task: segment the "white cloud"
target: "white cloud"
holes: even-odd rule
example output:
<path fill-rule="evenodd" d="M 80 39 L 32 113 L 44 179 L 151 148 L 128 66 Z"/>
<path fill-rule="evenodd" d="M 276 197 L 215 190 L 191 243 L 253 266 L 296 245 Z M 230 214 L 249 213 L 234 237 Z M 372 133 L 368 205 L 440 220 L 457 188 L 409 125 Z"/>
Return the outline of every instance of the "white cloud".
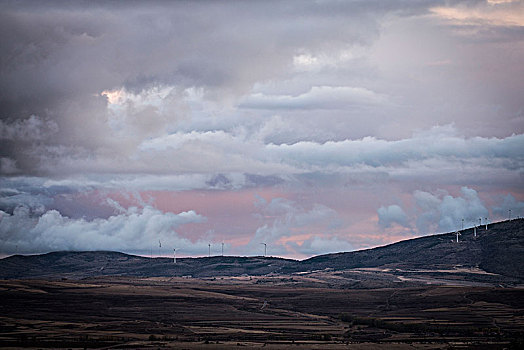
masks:
<path fill-rule="evenodd" d="M 464 228 L 470 227 L 478 222 L 478 218 L 489 217 L 489 212 L 475 190 L 467 187 L 461 187 L 460 196 L 455 197 L 442 190 L 434 194 L 422 191 L 415 191 L 414 194 L 416 205 L 419 211 L 417 219 L 417 227 L 420 233 L 448 232 L 457 230 L 462 228 L 462 221 L 464 218 Z"/>
<path fill-rule="evenodd" d="M 132 207 L 119 214 L 111 216 L 106 219 L 99 218 L 90 221 L 83 219 L 73 219 L 62 216 L 57 210 L 49 210 L 40 215 L 35 215 L 26 207 L 17 207 L 11 215 L 2 211 L 1 216 L 0 234 L 3 243 L 2 252 L 14 252 L 17 245 L 19 252 L 43 252 L 61 250 L 99 250 L 136 251 L 148 252 L 153 241 L 155 247 L 159 239 L 165 246 L 174 247 L 183 247 L 184 253 L 198 251 L 203 242 L 192 242 L 177 235 L 176 228 L 187 223 L 201 223 L 207 219 L 193 211 L 182 212 L 178 214 L 163 212 L 152 207 L 146 207 L 139 209 Z"/>
<path fill-rule="evenodd" d="M 497 205 L 493 207 L 493 214 L 497 217 L 501 219 L 505 219 L 509 218 L 510 214 L 509 210 L 511 210 L 511 218 L 521 217 L 522 219 L 524 216 L 524 201 L 517 201 L 515 197 L 510 194 L 508 194 L 503 197 L 502 202 Z"/>
<path fill-rule="evenodd" d="M 305 206 L 290 200 L 282 198 L 274 198 L 268 202 L 259 196 L 254 204 L 258 210 L 258 218 L 264 222 L 256 231 L 248 246 L 256 250 L 259 243 L 262 242 L 267 243 L 271 248 L 272 254 L 278 254 L 285 255 L 293 252 L 293 250 L 301 251 L 294 241 L 300 239 L 295 236 L 315 234 L 328 234 L 333 231 L 341 225 L 341 219 L 336 211 L 324 205 L 316 203 L 310 206 Z M 312 241 L 308 241 L 309 243 L 303 248 L 308 251 L 315 248 L 312 244 Z M 315 241 L 316 248 L 321 248 L 319 241 Z M 318 249 L 317 253 L 324 253 Z"/>
<path fill-rule="evenodd" d="M 471 185 L 488 183 L 495 177 L 500 184 L 517 184 L 520 180 L 520 173 L 524 167 L 524 159 L 520 150 L 524 148 L 524 135 L 514 135 L 503 138 L 464 137 L 453 127 L 449 125 L 415 133 L 411 137 L 397 140 L 389 140 L 372 137 L 324 142 L 302 141 L 291 144 L 266 144 L 264 140 L 277 134 L 280 125 L 287 125 L 278 117 L 274 117 L 260 127 L 260 132 L 253 134 L 241 129 L 231 133 L 222 130 L 202 132 L 177 133 L 153 138 L 143 142 L 139 151 L 131 156 L 114 158 L 105 154 L 85 159 L 60 151 L 61 156 L 42 168 L 52 173 L 66 167 L 71 175 L 60 179 L 49 179 L 42 184 L 48 186 L 56 185 L 90 187 L 181 190 L 186 189 L 208 188 L 217 174 L 222 174 L 228 178 L 230 188 L 239 188 L 250 184 L 244 174 L 272 176 L 289 179 L 297 175 L 310 173 L 329 174 L 353 174 L 361 176 L 375 176 L 379 173 L 397 181 L 409 183 L 418 182 L 430 183 L 437 180 L 443 184 Z"/>
<path fill-rule="evenodd" d="M 434 128 L 426 132 L 416 133 L 411 137 L 398 140 L 389 140 L 367 137 L 361 139 L 324 142 L 302 141 L 291 144 L 265 144 L 264 139 L 271 137 L 271 128 L 280 125 L 278 118 L 270 121 L 272 126 L 262 126 L 260 134 L 251 134 L 243 130 L 231 133 L 223 131 L 179 133 L 152 138 L 142 143 L 140 151 L 129 157 L 112 158 L 103 154 L 90 159 L 77 158 L 64 152 L 59 160 L 61 166 L 51 163 L 44 168 L 49 171 L 67 166 L 70 172 L 97 175 L 117 172 L 123 175 L 112 175 L 112 183 L 127 183 L 135 177 L 137 184 L 158 175 L 159 188 L 163 178 L 178 177 L 183 180 L 186 174 L 195 173 L 195 178 L 187 177 L 190 182 L 205 184 L 209 177 L 218 174 L 248 173 L 262 175 L 290 175 L 310 172 L 345 173 L 367 171 L 387 173 L 401 181 L 411 181 L 418 178 L 425 181 L 435 177 L 455 181 L 462 175 L 461 181 L 484 181 L 495 176 L 504 181 L 514 181 L 519 177 L 518 173 L 524 166 L 524 160 L 520 151 L 524 146 L 524 135 L 515 135 L 504 138 L 486 138 L 478 137 L 468 138 L 455 134 L 457 130 L 447 127 Z M 123 174 L 151 174 L 141 177 Z M 181 188 L 173 181 L 173 188 Z M 458 166 L 461 170 L 459 175 L 456 170 Z"/>
<path fill-rule="evenodd" d="M 377 210 L 379 220 L 378 222 L 381 227 L 386 228 L 390 227 L 394 223 L 407 227 L 409 227 L 408 221 L 408 217 L 400 206 L 396 205 L 390 205 L 386 207 L 382 206 Z"/>
<path fill-rule="evenodd" d="M 389 228 L 394 222 L 410 229 L 415 223 L 418 233 L 422 235 L 456 231 L 463 227 L 468 228 L 478 224 L 481 217 L 483 224 L 486 217 L 492 222 L 507 219 L 511 208 L 513 218 L 524 215 L 524 202 L 518 201 L 510 194 L 490 199 L 493 204 L 490 209 L 479 196 L 477 191 L 469 187 L 462 186 L 458 195 L 451 194 L 446 190 L 439 189 L 431 192 L 416 190 L 412 193 L 413 207 L 407 206 L 406 211 L 398 205 L 383 206 L 378 209 L 379 225 L 384 228 Z"/>
<path fill-rule="evenodd" d="M 308 256 L 313 256 L 321 254 L 325 254 L 342 252 L 353 251 L 354 247 L 347 241 L 334 236 L 333 237 L 329 237 L 322 235 L 324 236 L 315 236 L 305 241 L 300 245 L 295 246 L 297 251 L 301 254 Z"/>
<path fill-rule="evenodd" d="M 515 1 L 507 0 L 490 0 L 486 2 L 475 2 L 472 4 L 464 3 L 459 3 L 454 6 L 445 6 L 434 7 L 430 9 L 433 14 L 438 17 L 450 21 L 455 25 L 468 26 L 482 25 L 499 26 L 513 26 L 522 27 L 524 24 L 524 2 L 520 0 Z"/>
<path fill-rule="evenodd" d="M 354 108 L 360 106 L 382 104 L 387 103 L 387 97 L 362 87 L 332 86 L 313 86 L 310 90 L 297 96 L 285 95 L 267 95 L 260 93 L 256 93 L 250 96 L 239 104 L 239 108 L 266 109 L 303 109 L 307 110 L 328 109 L 341 109 Z"/>
<path fill-rule="evenodd" d="M 354 48 L 351 50 L 345 49 L 339 51 L 335 53 L 326 53 L 322 52 L 314 55 L 310 53 L 303 53 L 293 56 L 293 65 L 295 69 L 300 72 L 303 71 L 319 71 L 320 69 L 331 68 L 336 68 L 339 66 L 346 64 L 357 57 L 359 56 L 353 52 L 355 51 L 359 51 Z"/>
<path fill-rule="evenodd" d="M 443 161 L 452 164 L 459 158 L 463 165 L 469 161 L 476 163 L 484 159 L 489 160 L 489 164 L 483 165 L 487 167 L 495 166 L 510 169 L 521 169 L 524 165 L 524 160 L 519 150 L 524 147 L 524 135 L 514 135 L 503 139 L 474 137 L 469 139 L 455 134 L 455 129 L 449 126 L 444 127 L 436 127 L 426 132 L 415 133 L 411 138 L 391 141 L 369 137 L 357 140 L 332 141 L 320 144 L 315 142 L 300 142 L 290 145 L 267 145 L 266 149 L 273 157 L 278 156 L 284 161 L 299 167 L 304 167 L 308 169 L 319 169 L 328 166 L 336 166 L 340 167 L 364 165 L 372 167 L 405 168 L 411 162 L 419 163 L 431 159 Z M 436 174 L 441 169 L 433 169 Z"/>

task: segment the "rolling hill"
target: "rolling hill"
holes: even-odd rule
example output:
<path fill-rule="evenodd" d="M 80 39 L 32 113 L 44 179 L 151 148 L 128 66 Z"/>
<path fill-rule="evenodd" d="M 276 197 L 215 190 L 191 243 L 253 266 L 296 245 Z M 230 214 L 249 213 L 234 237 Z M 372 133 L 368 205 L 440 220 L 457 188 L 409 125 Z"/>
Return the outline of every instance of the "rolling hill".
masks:
<path fill-rule="evenodd" d="M 301 261 L 272 257 L 252 257 L 218 256 L 202 258 L 181 258 L 174 264 L 171 258 L 149 258 L 108 251 L 58 252 L 29 256 L 15 255 L 0 260 L 0 279 L 52 279 L 63 278 L 78 279 L 100 276 L 130 276 L 143 277 L 176 276 L 208 277 L 249 275 L 256 276 L 305 274 L 317 271 L 330 271 L 334 272 L 353 271 L 364 269 L 378 269 L 393 275 L 404 275 L 410 271 L 424 271 L 428 272 L 456 270 L 458 268 L 475 269 L 477 278 L 483 274 L 483 280 L 521 284 L 524 280 L 524 219 L 513 220 L 490 224 L 487 231 L 482 226 L 475 239 L 472 228 L 461 231 L 460 242 L 456 243 L 454 233 L 432 235 L 403 241 L 381 247 L 357 251 L 322 255 Z"/>
<path fill-rule="evenodd" d="M 484 226 L 477 230 L 477 237 L 474 237 L 474 233 L 472 228 L 460 231 L 459 243 L 457 243 L 455 233 L 450 233 L 433 235 L 407 240 L 381 247 L 352 252 L 322 255 L 299 262 L 302 270 L 316 270 L 328 268 L 339 269 L 374 267 L 433 270 L 448 269 L 459 265 L 465 267 L 477 267 L 487 272 L 524 279 L 524 219 L 518 219 L 499 223 L 489 224 L 487 232 Z"/>

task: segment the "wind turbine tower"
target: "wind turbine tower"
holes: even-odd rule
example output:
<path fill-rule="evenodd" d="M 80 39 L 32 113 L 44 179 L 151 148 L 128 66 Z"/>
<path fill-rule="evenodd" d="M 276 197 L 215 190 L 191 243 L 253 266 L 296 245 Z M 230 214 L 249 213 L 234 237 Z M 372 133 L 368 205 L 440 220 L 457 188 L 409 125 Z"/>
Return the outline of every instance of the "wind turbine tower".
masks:
<path fill-rule="evenodd" d="M 477 235 L 477 227 L 475 224 L 474 229 L 474 236 L 476 239 Z"/>
<path fill-rule="evenodd" d="M 488 228 L 488 219 L 486 216 L 485 221 L 485 229 L 487 232 Z"/>
<path fill-rule="evenodd" d="M 209 242 L 208 247 L 208 257 L 210 257 L 210 248 L 211 244 Z"/>
<path fill-rule="evenodd" d="M 264 258 L 266 256 L 267 252 L 267 244 L 265 243 L 259 243 L 263 245 L 264 245 Z"/>
<path fill-rule="evenodd" d="M 459 236 L 462 234 L 458 231 L 455 232 L 456 236 L 456 242 L 459 243 Z"/>
<path fill-rule="evenodd" d="M 176 264 L 176 248 L 174 248 L 174 255 L 173 256 L 174 260 L 174 264 Z"/>

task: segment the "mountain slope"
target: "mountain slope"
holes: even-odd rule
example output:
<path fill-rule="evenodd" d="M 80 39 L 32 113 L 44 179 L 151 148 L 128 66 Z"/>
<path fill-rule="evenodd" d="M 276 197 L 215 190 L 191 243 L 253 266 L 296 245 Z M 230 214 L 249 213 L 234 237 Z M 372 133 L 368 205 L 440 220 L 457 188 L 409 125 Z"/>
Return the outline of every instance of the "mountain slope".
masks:
<path fill-rule="evenodd" d="M 404 241 L 381 247 L 353 252 L 340 253 L 317 256 L 300 262 L 300 270 L 315 270 L 328 268 L 341 269 L 371 267 L 381 267 L 431 270 L 448 268 L 460 265 L 466 267 L 479 267 L 487 272 L 520 278 L 524 278 L 524 219 L 489 224 L 487 232 L 484 226 L 477 230 L 477 237 L 474 237 L 473 229 L 466 229 L 460 232 L 459 240 L 457 244 L 455 233 L 450 233 L 427 236 Z"/>
<path fill-rule="evenodd" d="M 78 279 L 87 277 L 108 275 L 115 276 L 138 276 L 142 277 L 167 276 L 188 276 L 209 277 L 219 275 L 230 275 L 237 276 L 245 274 L 256 275 L 263 275 L 271 273 L 285 265 L 296 261 L 293 260 L 269 257 L 244 257 L 218 256 L 206 258 L 178 258 L 175 265 L 172 258 L 149 258 L 108 251 L 97 251 L 71 252 L 61 251 L 41 255 L 27 256 L 16 255 L 0 260 L 0 278 L 4 279 L 23 278 L 52 278 L 61 277 Z"/>
<path fill-rule="evenodd" d="M 375 268 L 413 270 L 441 270 L 452 269 L 458 266 L 482 269 L 486 272 L 505 276 L 519 280 L 524 280 L 524 218 L 489 225 L 489 230 L 479 229 L 477 238 L 473 237 L 473 229 L 462 230 L 459 243 L 457 243 L 454 233 L 432 235 L 404 241 L 377 248 L 358 251 L 323 255 L 300 261 L 270 257 L 244 257 L 218 256 L 206 258 L 188 258 L 178 259 L 175 265 L 170 257 L 153 259 L 114 252 L 55 252 L 41 255 L 27 256 L 16 255 L 0 260 L 0 279 L 25 278 L 81 278 L 105 275 L 116 276 L 183 276 L 190 275 L 196 277 L 285 274 L 327 269 L 337 271 L 359 268 Z"/>

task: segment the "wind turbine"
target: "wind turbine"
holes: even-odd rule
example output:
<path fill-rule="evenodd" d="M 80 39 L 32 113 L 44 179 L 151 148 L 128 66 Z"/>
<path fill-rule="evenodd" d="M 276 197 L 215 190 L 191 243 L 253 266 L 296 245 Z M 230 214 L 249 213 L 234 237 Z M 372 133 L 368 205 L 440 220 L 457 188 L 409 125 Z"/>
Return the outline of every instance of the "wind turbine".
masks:
<path fill-rule="evenodd" d="M 265 243 L 259 243 L 263 245 L 264 245 L 264 258 L 266 256 L 267 252 L 267 244 Z"/>
<path fill-rule="evenodd" d="M 209 242 L 208 247 L 208 255 L 210 258 L 210 248 L 211 244 Z"/>
<path fill-rule="evenodd" d="M 174 260 L 174 264 L 176 264 L 176 248 L 172 249 L 174 250 L 174 255 L 173 256 Z"/>
<path fill-rule="evenodd" d="M 159 239 L 159 258 L 161 255 L 161 242 Z"/>
<path fill-rule="evenodd" d="M 474 229 L 474 236 L 476 239 L 477 235 L 477 227 L 475 224 Z"/>
<path fill-rule="evenodd" d="M 459 240 L 459 236 L 462 234 L 458 231 L 455 232 L 456 236 L 456 241 L 458 244 Z"/>
<path fill-rule="evenodd" d="M 479 218 L 479 229 L 481 225 L 482 218 Z"/>
<path fill-rule="evenodd" d="M 488 219 L 486 216 L 485 221 L 485 229 L 487 232 L 488 228 Z"/>

